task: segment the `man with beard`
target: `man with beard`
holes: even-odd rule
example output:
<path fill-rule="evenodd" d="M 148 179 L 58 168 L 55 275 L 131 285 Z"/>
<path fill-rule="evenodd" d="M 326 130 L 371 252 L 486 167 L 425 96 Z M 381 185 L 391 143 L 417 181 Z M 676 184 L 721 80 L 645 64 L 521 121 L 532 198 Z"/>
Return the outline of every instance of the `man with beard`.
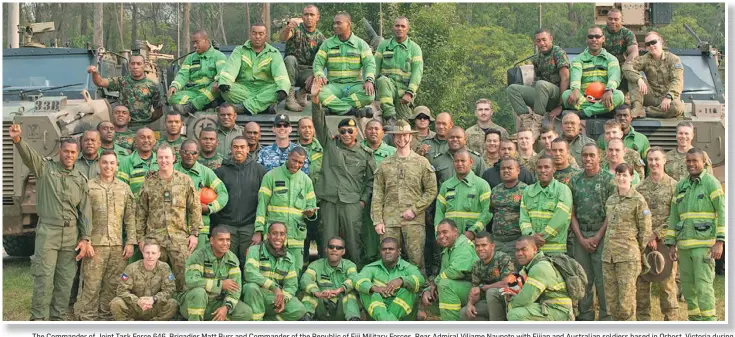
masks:
<path fill-rule="evenodd" d="M 217 130 L 211 127 L 205 127 L 200 131 L 198 139 L 199 139 L 199 148 L 201 149 L 201 153 L 198 157 L 198 162 L 206 167 L 210 168 L 211 170 L 215 170 L 221 166 L 224 159 L 225 159 L 223 155 L 216 150 L 219 144 L 217 137 Z"/>
<path fill-rule="evenodd" d="M 262 149 L 258 155 L 258 163 L 265 167 L 269 171 L 281 166 L 287 161 L 287 157 L 293 149 L 298 146 L 294 143 L 290 142 L 290 136 L 292 129 L 289 117 L 283 113 L 274 117 L 274 125 L 271 130 L 275 134 L 276 138 L 275 142 L 269 146 Z M 308 157 L 305 157 L 301 170 L 308 175 L 310 162 Z"/>
<path fill-rule="evenodd" d="M 117 155 L 118 161 L 130 153 L 127 149 L 121 146 L 115 142 L 116 134 L 115 127 L 113 123 L 109 121 L 103 121 L 98 124 L 96 129 L 100 134 L 101 145 L 100 146 L 100 153 L 105 150 L 112 151 Z"/>
<path fill-rule="evenodd" d="M 494 306 L 498 303 L 506 304 L 502 299 L 500 289 L 507 286 L 506 277 L 515 271 L 513 258 L 502 251 L 496 250 L 492 234 L 484 231 L 478 233 L 474 241 L 475 251 L 479 259 L 474 264 L 472 270 L 472 284 L 467 301 L 467 305 L 463 307 L 460 313 L 460 318 L 464 320 L 481 321 L 479 320 L 496 321 L 506 320 L 504 315 L 496 316 L 505 310 L 496 310 Z"/>
<path fill-rule="evenodd" d="M 343 258 L 345 251 L 345 241 L 339 237 L 334 237 L 329 240 L 325 254 L 326 258 L 319 259 L 310 264 L 301 278 L 300 284 L 305 293 L 302 301 L 306 309 L 306 313 L 302 320 L 310 321 L 315 318 L 321 320 L 337 320 L 360 321 L 360 311 L 352 279 L 357 273 L 356 265 L 351 261 Z"/>
<path fill-rule="evenodd" d="M 82 149 L 81 153 L 77 162 L 76 168 L 86 176 L 90 180 L 100 175 L 99 174 L 100 145 L 101 145 L 99 132 L 95 130 L 88 130 L 83 133 L 83 135 L 81 139 Z"/>

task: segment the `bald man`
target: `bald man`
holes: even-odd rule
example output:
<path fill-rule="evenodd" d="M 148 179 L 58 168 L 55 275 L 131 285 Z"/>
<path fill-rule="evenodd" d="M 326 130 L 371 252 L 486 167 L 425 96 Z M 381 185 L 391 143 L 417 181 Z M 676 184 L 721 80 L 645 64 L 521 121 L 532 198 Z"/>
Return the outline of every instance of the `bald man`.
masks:
<path fill-rule="evenodd" d="M 252 157 L 257 160 L 259 154 L 263 147 L 260 143 L 261 137 L 261 129 L 259 125 L 255 122 L 250 122 L 245 125 L 244 135 L 247 141 L 249 149 L 248 157 Z"/>
<path fill-rule="evenodd" d="M 220 97 L 219 91 L 213 90 L 212 85 L 218 79 L 218 75 L 225 65 L 227 58 L 223 53 L 212 47 L 206 31 L 202 30 L 194 33 L 191 38 L 196 52 L 188 55 L 170 86 L 168 90 L 168 101 L 174 109 L 184 116 L 202 110 L 212 102 Z"/>
<path fill-rule="evenodd" d="M 417 153 L 426 157 L 430 160 L 438 154 L 444 153 L 448 150 L 447 139 L 449 130 L 455 126 L 451 116 L 448 112 L 442 112 L 436 117 L 435 124 L 435 130 L 436 134 L 430 135 L 424 139 L 418 149 Z"/>
<path fill-rule="evenodd" d="M 594 140 L 581 133 L 581 121 L 578 115 L 571 113 L 567 113 L 562 120 L 562 135 L 569 145 L 569 152 L 574 158 L 577 163 L 583 163 L 582 156 L 582 148 L 587 144 L 596 142 Z"/>

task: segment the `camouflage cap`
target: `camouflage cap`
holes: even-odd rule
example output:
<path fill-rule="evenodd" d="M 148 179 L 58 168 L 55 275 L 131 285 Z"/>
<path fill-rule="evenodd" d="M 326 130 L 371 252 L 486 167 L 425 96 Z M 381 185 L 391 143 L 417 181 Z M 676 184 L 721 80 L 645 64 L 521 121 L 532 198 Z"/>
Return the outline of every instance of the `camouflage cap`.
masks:
<path fill-rule="evenodd" d="M 409 118 L 409 120 L 413 120 L 417 118 L 419 114 L 423 114 L 429 117 L 430 121 L 434 122 L 434 119 L 431 112 L 429 108 L 425 106 L 418 106 L 413 110 L 414 114 Z"/>
<path fill-rule="evenodd" d="M 395 125 L 391 131 L 387 131 L 386 133 L 391 134 L 410 134 L 417 133 L 419 132 L 415 130 L 411 130 L 411 126 L 410 125 L 407 121 L 403 120 L 398 120 Z"/>

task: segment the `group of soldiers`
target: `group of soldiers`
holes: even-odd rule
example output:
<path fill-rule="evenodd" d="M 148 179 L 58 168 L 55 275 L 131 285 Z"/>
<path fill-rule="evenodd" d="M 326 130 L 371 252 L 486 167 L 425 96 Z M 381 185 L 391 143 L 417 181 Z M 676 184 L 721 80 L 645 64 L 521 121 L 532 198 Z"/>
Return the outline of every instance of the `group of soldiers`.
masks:
<path fill-rule="evenodd" d="M 587 50 L 571 64 L 546 31 L 536 33 L 538 79 L 534 87 L 510 86 L 515 109 L 559 116 L 563 105 L 583 108 L 563 115 L 561 136 L 552 128 L 520 128 L 514 144 L 506 130 L 492 122 L 492 102 L 482 98 L 475 103 L 476 124 L 466 130 L 454 125 L 450 112 L 434 116 L 427 106 L 410 107 L 420 85 L 423 63 L 420 48 L 408 38 L 409 20 L 401 16 L 394 21 L 395 37 L 380 43 L 374 56 L 368 44 L 352 33 L 349 13 L 334 16 L 334 36 L 327 40 L 315 27 L 320 15 L 316 6 L 304 7 L 303 24 L 290 23 L 279 34 L 287 43 L 285 64 L 279 52 L 265 41 L 265 25 L 251 26 L 250 39 L 227 58 L 211 47 L 205 31 L 192 36 L 196 52 L 188 56 L 167 93 L 175 111 L 165 115 L 165 132 L 156 143 L 153 131 L 143 125 L 161 117 L 160 94 L 142 72 L 143 57 L 131 57 L 130 75 L 105 80 L 90 66 L 95 84 L 120 91 L 120 104 L 114 107 L 113 118 L 82 134 L 81 146 L 73 139 L 62 140 L 58 161 L 44 159 L 23 140 L 19 124 L 8 130 L 19 155 L 37 178 L 39 219 L 32 268 L 34 284 L 31 320 L 65 320 L 77 261 L 81 260 L 80 287 L 73 313 L 81 320 L 349 320 L 425 320 L 429 312 L 445 320 L 594 320 L 593 295 L 597 294 L 600 320 L 650 319 L 650 283 L 660 283 L 662 310 L 666 319 L 678 319 L 675 271 L 653 282 L 643 276 L 661 271 L 660 247 L 669 247 L 665 257 L 677 262 L 690 320 L 715 320 L 714 261 L 722 256 L 725 229 L 724 194 L 704 151 L 692 147 L 695 126 L 683 121 L 677 128 L 677 149 L 650 148 L 647 138 L 633 129 L 631 120 L 648 98 L 624 105 L 616 88 L 621 80 L 618 59 L 601 48 L 607 34 L 622 41 L 629 37 L 619 27 L 619 12 L 610 12 L 614 24 L 589 30 Z M 298 121 L 298 142 L 289 142 L 292 126 L 289 115 L 273 115 L 274 145 L 261 146 L 259 124 L 235 125 L 236 115 L 268 112 L 281 99 L 297 111 L 308 87 L 318 108 Z M 342 119 L 333 138 L 327 130 L 326 113 L 369 117 L 365 107 L 375 99 L 375 83 L 385 122 L 394 124 L 387 133 L 381 120 L 370 119 L 364 127 L 365 140 L 357 142 L 359 122 L 351 117 Z M 573 298 L 553 257 L 567 255 L 582 265 L 589 281 L 583 298 Z M 217 103 L 220 96 L 227 102 L 217 105 L 217 127 L 201 129 L 196 140 L 181 135 L 184 116 Z M 626 75 L 641 95 L 657 95 L 660 82 L 681 75 L 677 57 L 667 52 L 674 74 L 647 75 L 648 84 Z M 605 124 L 605 134 L 595 141 L 581 134 L 581 119 L 603 111 L 615 117 Z M 663 43 L 658 33 L 645 36 L 652 60 L 630 57 L 622 68 L 646 71 L 645 62 L 661 63 L 656 53 Z M 586 85 L 597 80 L 608 84 L 600 102 L 581 102 Z M 658 106 L 661 111 L 673 110 L 682 86 L 680 80 Z M 316 240 L 320 258 L 310 262 L 309 245 Z M 533 150 L 537 137 L 544 144 L 541 153 Z"/>

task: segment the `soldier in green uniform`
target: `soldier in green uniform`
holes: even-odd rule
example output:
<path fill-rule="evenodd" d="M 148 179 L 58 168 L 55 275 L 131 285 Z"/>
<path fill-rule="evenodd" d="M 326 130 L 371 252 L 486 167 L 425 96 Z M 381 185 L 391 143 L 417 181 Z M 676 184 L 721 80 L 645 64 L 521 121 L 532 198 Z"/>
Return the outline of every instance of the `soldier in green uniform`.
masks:
<path fill-rule="evenodd" d="M 469 149 L 482 155 L 485 151 L 485 146 L 486 136 L 489 130 L 498 130 L 501 134 L 501 139 L 509 137 L 507 130 L 501 126 L 496 124 L 492 120 L 493 113 L 492 106 L 492 102 L 488 99 L 482 98 L 475 102 L 475 115 L 477 119 L 477 123 L 469 128 L 465 131 L 467 138 L 467 144 Z"/>
<path fill-rule="evenodd" d="M 616 57 L 619 63 L 621 64 L 632 61 L 639 56 L 639 50 L 637 40 L 634 33 L 629 29 L 622 26 L 622 13 L 620 9 L 616 8 L 613 8 L 608 11 L 606 26 L 603 30 L 605 39 L 603 47 L 611 54 Z"/>
<path fill-rule="evenodd" d="M 153 150 L 155 139 L 152 130 L 144 126 L 136 132 L 135 143 L 136 150 L 128 156 L 123 158 L 120 162 L 117 174 L 117 178 L 128 184 L 132 192 L 137 200 L 146 175 L 150 172 L 157 171 L 158 169 L 156 154 Z"/>
<path fill-rule="evenodd" d="M 162 115 L 163 111 L 163 104 L 158 84 L 147 77 L 144 71 L 145 58 L 142 55 L 136 54 L 131 56 L 128 62 L 128 68 L 129 74 L 124 76 L 109 78 L 104 78 L 100 75 L 96 66 L 91 65 L 87 68 L 87 72 L 91 75 L 94 84 L 98 87 L 106 88 L 111 91 L 119 91 L 119 97 L 118 102 L 130 109 L 130 123 L 129 127 L 136 130 L 159 119 Z"/>
<path fill-rule="evenodd" d="M 571 231 L 574 235 L 575 241 L 570 255 L 584 268 L 588 281 L 586 286 L 584 298 L 580 300 L 577 320 L 586 321 L 595 321 L 595 315 L 593 304 L 593 286 L 597 296 L 599 308 L 598 320 L 609 320 L 605 296 L 602 268 L 602 253 L 604 249 L 604 241 L 607 225 L 605 221 L 606 213 L 605 205 L 609 197 L 615 193 L 614 175 L 605 170 L 601 170 L 599 160 L 600 152 L 595 144 L 586 144 L 582 150 L 584 171 L 574 175 L 568 185 L 572 193 L 573 201 L 573 211 L 571 221 Z"/>
<path fill-rule="evenodd" d="M 687 151 L 686 159 L 689 176 L 678 183 L 672 201 L 665 244 L 670 247 L 669 254 L 672 260 L 679 260 L 682 289 L 687 302 L 689 321 L 713 321 L 717 319 L 715 303 L 714 283 L 714 261 L 721 258 L 724 246 L 726 222 L 724 193 L 718 180 L 712 175 L 704 171 L 704 155 L 701 149 L 693 148 Z"/>
<path fill-rule="evenodd" d="M 314 124 L 311 118 L 307 116 L 301 118 L 298 122 L 298 130 L 299 138 L 298 145 L 306 150 L 310 161 L 309 172 L 309 177 L 312 181 L 314 186 L 316 186 L 321 171 L 323 160 L 323 148 L 319 141 L 314 136 Z M 320 220 L 317 214 L 317 219 L 313 221 L 306 219 L 307 229 L 307 236 L 304 242 L 304 253 L 305 261 L 309 259 L 310 246 L 312 241 L 316 242 L 320 256 L 324 250 L 324 243 L 319 233 L 319 224 Z"/>
<path fill-rule="evenodd" d="M 633 165 L 635 171 L 640 176 L 645 176 L 645 163 L 638 152 L 630 148 L 626 147 L 624 149 L 624 162 Z M 622 125 L 614 119 L 610 119 L 604 123 L 603 128 L 604 128 L 603 141 L 608 143 L 611 139 L 616 138 L 623 139 L 624 135 L 622 129 Z M 601 166 L 610 165 L 605 155 L 601 156 Z M 598 147 L 599 143 L 597 143 Z M 684 171 L 686 173 L 685 168 Z"/>
<path fill-rule="evenodd" d="M 384 140 L 384 131 L 382 123 L 378 120 L 372 118 L 366 125 L 364 130 L 365 138 L 362 145 L 371 148 L 373 153 L 377 168 L 383 160 L 396 153 L 396 148 L 388 144 Z M 378 234 L 374 229 L 374 224 L 371 218 L 371 201 L 363 211 L 363 220 L 362 243 L 364 250 L 363 259 L 361 265 L 369 263 L 376 260 L 379 256 L 379 245 L 380 239 Z"/>
<path fill-rule="evenodd" d="M 217 138 L 217 130 L 211 127 L 205 127 L 200 132 L 198 137 L 199 141 L 200 154 L 198 157 L 197 161 L 204 166 L 214 170 L 220 167 L 225 158 L 217 149 L 219 142 Z"/>
<path fill-rule="evenodd" d="M 309 322 L 315 318 L 322 320 L 337 320 L 360 321 L 360 310 L 352 279 L 357 275 L 357 266 L 351 261 L 343 258 L 345 251 L 345 241 L 339 237 L 330 238 L 327 246 L 326 257 L 310 263 L 304 274 L 302 275 L 300 284 L 305 293 L 302 300 L 307 312 L 302 319 Z"/>
<path fill-rule="evenodd" d="M 157 152 L 158 171 L 149 173 L 146 177 L 140 192 L 136 214 L 138 231 L 137 236 L 139 240 L 143 238 L 151 238 L 156 240 L 160 246 L 163 258 L 169 262 L 176 277 L 177 291 L 181 293 L 185 284 L 185 262 L 197 245 L 198 238 L 202 224 L 202 213 L 199 199 L 191 178 L 185 174 L 174 170 L 173 165 L 173 149 L 165 144 L 160 146 Z"/>
<path fill-rule="evenodd" d="M 254 115 L 266 112 L 275 113 L 275 103 L 284 101 L 291 86 L 283 59 L 278 49 L 267 43 L 266 26 L 262 23 L 256 23 L 249 29 L 249 40 L 242 45 L 235 48 L 222 69 L 219 73 L 218 88 L 225 100 L 233 105 L 235 111 L 239 114 Z"/>
<path fill-rule="evenodd" d="M 154 153 L 162 144 L 166 144 L 172 148 L 175 153 L 175 162 L 179 163 L 181 159 L 179 151 L 183 143 L 187 138 L 181 134 L 181 132 L 183 125 L 182 115 L 176 111 L 172 111 L 165 116 L 165 135 L 161 137 L 154 147 Z"/>
<path fill-rule="evenodd" d="M 174 297 L 175 287 L 174 277 L 168 264 L 159 260 L 161 253 L 159 244 L 154 240 L 146 240 L 143 252 L 143 259 L 126 266 L 120 277 L 119 285 L 117 289 L 117 295 L 109 304 L 114 320 L 119 321 L 132 321 L 136 320 L 153 321 L 167 321 L 175 317 L 178 307 L 178 303 Z"/>
<path fill-rule="evenodd" d="M 454 127 L 448 132 L 447 141 L 448 150 L 442 153 L 437 153 L 432 157 L 428 159 L 436 171 L 437 181 L 440 187 L 445 181 L 451 179 L 455 174 L 454 163 L 454 159 L 456 152 L 462 149 L 467 150 L 466 145 L 466 135 L 463 129 L 459 127 Z M 468 150 L 472 163 L 472 170 L 476 176 L 480 177 L 485 170 L 485 166 L 478 152 Z"/>
<path fill-rule="evenodd" d="M 424 64 L 421 47 L 407 36 L 410 29 L 409 20 L 402 16 L 395 19 L 392 28 L 394 38 L 383 40 L 378 47 L 375 54 L 377 81 L 377 95 L 379 100 L 383 118 L 399 120 L 408 118 L 411 113 L 410 105 L 414 100 L 422 78 Z"/>
<path fill-rule="evenodd" d="M 174 109 L 184 115 L 190 115 L 197 111 L 201 111 L 220 96 L 218 91 L 213 91 L 212 84 L 216 81 L 226 62 L 227 58 L 223 53 L 211 46 L 207 32 L 203 30 L 198 30 L 191 37 L 195 52 L 188 55 L 185 59 L 168 90 L 168 101 Z"/>
<path fill-rule="evenodd" d="M 426 232 L 425 227 L 425 212 L 436 196 L 437 190 L 436 177 L 432 168 L 427 159 L 413 152 L 410 147 L 412 137 L 414 133 L 406 121 L 397 121 L 394 131 L 390 131 L 397 147 L 396 153 L 384 160 L 375 175 L 371 213 L 371 217 L 374 227 L 373 231 L 381 236 L 381 240 L 388 238 L 395 238 L 400 248 L 403 242 L 409 260 L 423 272 L 424 268 L 424 248 Z M 366 246 L 365 251 L 370 251 Z"/>
<path fill-rule="evenodd" d="M 370 47 L 366 42 L 352 33 L 352 25 L 351 16 L 345 12 L 339 12 L 333 19 L 334 36 L 328 39 L 322 43 L 314 59 L 313 65 L 314 77 L 314 84 L 318 87 L 311 90 L 316 93 L 317 97 L 315 101 L 328 109 L 331 114 L 346 115 L 354 115 L 358 117 L 372 117 L 372 112 L 367 112 L 362 109 L 373 102 L 375 95 L 374 83 L 375 79 L 375 60 Z"/>
<path fill-rule="evenodd" d="M 528 187 L 523 193 L 520 209 L 521 209 L 519 224 L 523 235 L 533 236 L 541 251 L 547 254 L 561 254 L 567 252 L 567 244 L 568 230 L 571 219 L 572 195 L 569 187 L 553 178 L 554 167 L 552 157 L 544 156 L 537 161 L 538 182 Z"/>
<path fill-rule="evenodd" d="M 552 127 L 548 126 L 544 126 L 540 131 L 540 135 L 539 139 L 544 147 L 545 148 L 529 159 L 527 163 L 527 168 L 537 176 L 538 176 L 537 167 L 537 163 L 539 159 L 543 156 L 547 155 L 552 156 L 552 145 L 553 141 L 559 137 L 556 131 Z M 566 156 L 570 166 L 574 168 L 580 168 L 575 158 L 570 153 Z"/>
<path fill-rule="evenodd" d="M 477 153 L 482 153 L 481 157 L 484 165 L 487 168 L 492 168 L 496 163 L 500 161 L 501 157 L 500 151 L 500 146 L 502 135 L 499 130 L 492 129 L 485 133 L 484 132 L 484 136 L 483 151 Z"/>
<path fill-rule="evenodd" d="M 116 154 L 118 159 L 118 163 L 124 157 L 130 154 L 130 151 L 115 142 L 116 134 L 115 127 L 113 123 L 109 121 L 103 121 L 98 124 L 96 129 L 100 134 L 101 145 L 100 146 L 100 153 L 105 150 L 111 151 Z"/>
<path fill-rule="evenodd" d="M 499 157 L 503 159 L 496 162 L 485 170 L 482 177 L 491 187 L 496 186 L 502 183 L 502 180 L 500 172 L 502 161 L 509 159 L 512 159 L 518 162 L 515 142 L 509 139 L 503 139 L 500 143 Z M 532 184 L 536 182 L 534 174 L 529 170 L 524 167 L 519 165 L 518 179 L 527 184 Z M 494 132 L 500 133 L 496 130 L 492 130 L 488 132 L 488 137 Z"/>
<path fill-rule="evenodd" d="M 397 239 L 390 237 L 382 239 L 380 249 L 381 259 L 365 266 L 358 275 L 353 276 L 354 287 L 360 293 L 360 300 L 369 318 L 378 321 L 395 321 L 414 320 L 416 312 L 415 308 L 418 302 L 417 294 L 424 283 L 424 277 L 416 266 L 402 259 L 400 245 Z"/>
<path fill-rule="evenodd" d="M 621 71 L 619 61 L 603 48 L 605 37 L 599 27 L 593 27 L 588 30 L 586 43 L 588 47 L 572 61 L 570 72 L 570 89 L 563 92 L 561 99 L 565 109 L 575 110 L 580 118 L 588 118 L 599 115 L 605 115 L 610 113 L 618 106 L 624 103 L 624 92 L 617 90 L 621 80 Z M 588 85 L 594 82 L 601 82 L 605 87 L 605 92 L 598 101 L 590 100 L 585 96 L 585 91 Z"/>
<path fill-rule="evenodd" d="M 97 130 L 86 130 L 81 137 L 81 151 L 76 163 L 75 168 L 84 174 L 86 178 L 90 180 L 100 175 L 99 174 L 100 146 L 101 145 L 100 134 Z"/>
<path fill-rule="evenodd" d="M 519 226 L 520 212 L 520 206 L 523 193 L 527 187 L 525 183 L 519 180 L 520 165 L 516 159 L 508 158 L 502 161 L 500 165 L 500 175 L 503 182 L 493 188 L 490 201 L 490 210 L 493 220 L 490 229 L 492 229 L 494 245 L 497 251 L 500 251 L 511 257 L 515 257 L 515 243 L 517 239 L 521 237 L 521 230 Z"/>
<path fill-rule="evenodd" d="M 582 171 L 578 168 L 572 167 L 569 163 L 568 158 L 570 154 L 569 148 L 569 144 L 564 138 L 560 137 L 552 141 L 552 146 L 551 153 L 553 157 L 555 171 L 554 174 L 554 179 L 568 186 L 572 177 Z"/>
<path fill-rule="evenodd" d="M 445 153 L 448 149 L 447 140 L 449 131 L 455 126 L 450 113 L 442 112 L 436 117 L 435 124 L 435 134 L 432 136 L 430 135 L 423 139 L 419 148 L 416 152 L 422 156 L 426 156 L 429 160 L 438 154 Z"/>
<path fill-rule="evenodd" d="M 225 226 L 216 226 L 209 235 L 209 245 L 196 250 L 186 261 L 185 286 L 185 291 L 181 296 L 180 314 L 189 321 L 200 321 L 204 320 L 221 321 L 227 320 L 236 321 L 251 321 L 253 316 L 253 311 L 248 305 L 240 301 L 242 280 L 238 257 L 230 251 L 230 239 L 231 235 Z"/>
<path fill-rule="evenodd" d="M 532 60 L 535 73 L 535 82 L 533 86 L 528 86 L 521 84 L 510 84 L 506 90 L 507 96 L 513 110 L 519 117 L 528 113 L 530 107 L 534 113 L 542 116 L 549 111 L 552 118 L 558 116 L 562 109 L 562 103 L 560 99 L 560 94 L 569 88 L 570 74 L 570 63 L 566 53 L 561 47 L 553 44 L 553 37 L 547 29 L 539 28 L 534 35 L 534 41 L 538 51 Z"/>
<path fill-rule="evenodd" d="M 283 321 L 298 321 L 305 315 L 306 309 L 296 296 L 296 292 L 298 288 L 298 278 L 293 255 L 286 249 L 285 244 L 287 236 L 287 226 L 280 222 L 275 222 L 269 225 L 267 239 L 261 243 L 251 246 L 247 253 L 245 268 L 245 282 L 243 286 L 243 302 L 252 308 L 253 320 L 262 321 L 265 317 Z"/>
<path fill-rule="evenodd" d="M 495 250 L 495 245 L 492 234 L 484 231 L 478 233 L 474 241 L 475 251 L 479 259 L 474 264 L 472 268 L 472 284 L 466 306 L 460 312 L 460 318 L 464 321 L 500 321 L 505 320 L 505 310 L 495 308 L 496 303 L 506 304 L 500 296 L 500 289 L 507 285 L 506 277 L 515 271 L 514 258 L 499 250 Z"/>
<path fill-rule="evenodd" d="M 519 239 L 516 244 L 516 259 L 522 265 L 521 276 L 525 278 L 525 283 L 520 291 L 511 297 L 507 305 L 507 321 L 574 321 L 572 301 L 567 292 L 565 281 L 543 252 L 538 250 L 536 237 L 524 236 Z M 493 315 L 499 315 L 495 311 Z"/>
<path fill-rule="evenodd" d="M 677 126 L 677 132 L 676 137 L 677 143 L 677 147 L 667 152 L 665 157 L 666 161 L 665 168 L 665 173 L 671 177 L 677 182 L 689 175 L 686 163 L 686 152 L 692 148 L 693 148 L 692 141 L 694 137 L 695 128 L 693 123 L 689 121 L 682 121 Z M 712 174 L 712 164 L 710 159 L 706 152 L 703 152 L 704 156 L 705 164 L 704 168 L 708 173 Z"/>
<path fill-rule="evenodd" d="M 361 235 L 363 209 L 369 204 L 373 187 L 373 175 L 376 165 L 371 148 L 357 143 L 356 138 L 358 129 L 355 120 L 348 118 L 341 120 L 338 125 L 339 135 L 334 139 L 330 139 L 324 111 L 320 108 L 316 108 L 312 111 L 317 139 L 324 147 L 323 165 L 315 189 L 318 196 L 322 223 L 322 237 L 324 241 L 343 232 L 346 243 L 348 257 L 353 261 L 359 264 L 362 258 Z"/>
<path fill-rule="evenodd" d="M 312 183 L 308 177 L 301 169 L 306 159 L 306 151 L 299 147 L 294 147 L 289 153 L 286 163 L 266 173 L 262 181 L 258 194 L 258 203 L 255 222 L 255 232 L 267 233 L 270 224 L 278 222 L 286 225 L 288 234 L 286 245 L 288 251 L 293 257 L 296 270 L 300 273 L 303 267 L 304 260 L 303 251 L 307 230 L 305 220 L 315 220 L 317 210 L 317 202 Z"/>
<path fill-rule="evenodd" d="M 45 159 L 26 142 L 21 139 L 22 132 L 20 124 L 11 124 L 8 134 L 23 162 L 37 179 L 37 211 L 39 216 L 34 245 L 34 253 L 31 259 L 31 274 L 33 278 L 33 295 L 31 299 L 31 320 L 65 320 L 73 281 L 76 271 L 75 250 L 80 250 L 76 258 L 91 257 L 94 253 L 90 240 L 90 229 L 91 206 L 88 202 L 88 180 L 80 171 L 75 169 L 75 164 L 79 151 L 79 147 L 75 140 L 67 139 L 61 141 L 59 153 L 59 162 Z"/>
<path fill-rule="evenodd" d="M 219 106 L 217 116 L 218 120 L 217 125 L 217 152 L 226 159 L 230 157 L 230 146 L 233 139 L 239 136 L 245 136 L 245 130 L 243 126 L 236 125 L 236 119 L 237 115 L 233 106 L 228 103 L 224 103 Z"/>
<path fill-rule="evenodd" d="M 460 234 L 456 223 L 450 219 L 443 219 L 436 228 L 437 243 L 443 248 L 440 273 L 433 281 L 429 281 L 422 294 L 422 303 L 429 311 L 434 312 L 438 310 L 442 321 L 459 321 L 461 307 L 467 305 L 468 296 L 472 285 L 472 271 L 474 263 L 479 259 L 471 241 L 463 235 Z"/>
<path fill-rule="evenodd" d="M 300 24 L 295 20 L 291 20 L 282 29 L 279 33 L 279 40 L 286 44 L 284 61 L 291 85 L 286 102 L 286 109 L 292 111 L 301 112 L 307 103 L 306 96 L 313 80 L 313 65 L 314 59 L 321 45 L 327 39 L 317 27 L 320 16 L 319 9 L 314 5 L 307 5 L 303 10 Z M 296 85 L 300 87 L 297 98 L 295 95 L 295 89 Z"/>
<path fill-rule="evenodd" d="M 416 128 L 417 134 L 412 138 L 411 149 L 418 153 L 420 146 L 424 139 L 435 137 L 436 133 L 430 129 L 430 123 L 435 121 L 429 108 L 425 106 L 417 106 L 413 111 L 413 115 L 409 117 L 408 121 Z M 393 143 L 393 141 L 388 143 Z"/>
<path fill-rule="evenodd" d="M 641 133 L 636 131 L 631 124 L 632 118 L 630 106 L 623 104 L 615 109 L 615 120 L 621 124 L 623 135 L 622 139 L 625 147 L 629 148 L 639 153 L 641 158 L 647 158 L 647 153 L 650 148 L 650 145 L 647 137 Z M 602 134 L 597 141 L 597 145 L 601 150 L 605 150 L 607 147 L 607 141 Z"/>
<path fill-rule="evenodd" d="M 645 43 L 648 53 L 634 59 L 623 65 L 623 72 L 629 84 L 632 107 L 632 113 L 634 117 L 674 118 L 684 113 L 684 103 L 680 98 L 683 87 L 684 68 L 679 58 L 669 51 L 663 51 L 664 39 L 656 32 L 648 32 L 645 38 Z M 641 74 L 645 74 L 645 79 Z"/>
<path fill-rule="evenodd" d="M 653 147 L 648 153 L 648 159 L 650 174 L 636 189 L 645 199 L 652 215 L 652 228 L 653 240 L 648 240 L 648 247 L 655 250 L 659 245 L 663 245 L 667 230 L 669 226 L 667 222 L 670 212 L 671 203 L 678 182 L 664 172 L 666 161 L 664 150 L 660 147 Z M 659 288 L 659 300 L 661 311 L 666 321 L 677 321 L 679 316 L 678 307 L 676 281 L 676 261 L 672 271 L 666 278 L 658 282 Z M 637 280 L 636 321 L 651 321 L 651 282 L 639 276 Z"/>
<path fill-rule="evenodd" d="M 99 176 L 89 180 L 89 200 L 92 211 L 91 215 L 92 221 L 91 237 L 95 253 L 93 257 L 83 259 L 82 264 L 81 282 L 82 286 L 79 292 L 79 298 L 74 307 L 76 316 L 82 321 L 109 320 L 112 316 L 110 310 L 110 302 L 115 296 L 121 275 L 127 264 L 127 260 L 133 253 L 133 248 L 137 243 L 135 235 L 136 231 L 135 214 L 136 206 L 129 186 L 115 177 L 117 169 L 117 157 L 114 152 L 104 151 L 101 156 L 99 163 Z M 123 226 L 126 233 L 130 233 L 127 238 L 123 239 Z"/>
<path fill-rule="evenodd" d="M 562 119 L 562 136 L 569 145 L 569 152 L 574 158 L 577 163 L 583 163 L 582 156 L 582 149 L 586 144 L 595 143 L 594 140 L 581 133 L 581 122 L 579 118 L 576 114 L 566 114 Z"/>
<path fill-rule="evenodd" d="M 454 155 L 454 167 L 455 175 L 441 185 L 437 198 L 436 211 L 434 218 L 435 229 L 445 219 L 450 219 L 455 222 L 460 233 L 464 234 L 470 240 L 474 239 L 475 234 L 484 230 L 486 225 L 493 219 L 489 208 L 491 195 L 491 189 L 487 182 L 472 172 L 473 163 L 468 151 L 460 148 Z"/>
<path fill-rule="evenodd" d="M 211 188 L 217 195 L 217 199 L 207 204 L 201 203 L 202 223 L 199 233 L 197 248 L 203 248 L 207 246 L 210 232 L 210 215 L 218 212 L 225 207 L 229 199 L 229 195 L 227 189 L 224 184 L 216 175 L 213 170 L 198 162 L 199 152 L 199 148 L 196 141 L 189 139 L 182 144 L 180 151 L 181 161 L 174 165 L 174 170 L 188 175 L 191 179 L 195 189 L 198 193 L 204 187 Z"/>
<path fill-rule="evenodd" d="M 623 163 L 617 166 L 615 170 L 615 182 L 617 190 L 606 202 L 606 218 L 607 226 L 602 255 L 604 288 L 608 312 L 615 321 L 628 321 L 634 318 L 636 294 L 636 281 L 641 272 L 642 252 L 649 243 L 651 236 L 651 213 L 643 196 L 632 187 L 633 170 L 631 165 Z"/>
<path fill-rule="evenodd" d="M 129 110 L 126 106 L 120 104 L 113 107 L 113 115 L 112 122 L 115 128 L 115 132 L 114 143 L 126 149 L 129 155 L 131 153 L 135 150 L 135 144 L 136 132 L 128 128 L 131 118 Z"/>

